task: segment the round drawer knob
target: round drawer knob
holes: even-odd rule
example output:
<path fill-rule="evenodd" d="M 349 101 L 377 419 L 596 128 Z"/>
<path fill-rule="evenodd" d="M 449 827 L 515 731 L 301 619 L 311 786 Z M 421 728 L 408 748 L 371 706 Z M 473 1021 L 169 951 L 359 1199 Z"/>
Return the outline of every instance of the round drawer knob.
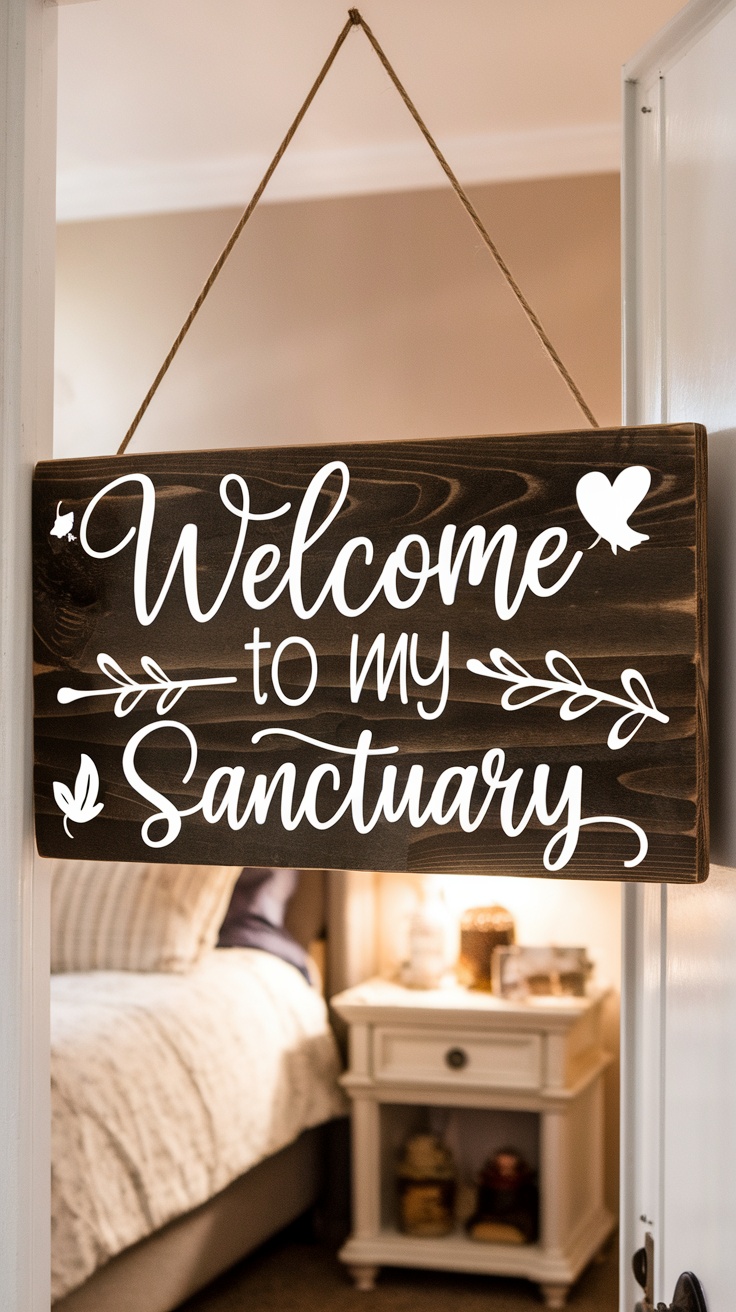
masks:
<path fill-rule="evenodd" d="M 458 1047 L 451 1047 L 445 1054 L 445 1062 L 448 1067 L 453 1070 L 461 1070 L 467 1065 L 469 1060 L 467 1052 L 463 1049 Z"/>

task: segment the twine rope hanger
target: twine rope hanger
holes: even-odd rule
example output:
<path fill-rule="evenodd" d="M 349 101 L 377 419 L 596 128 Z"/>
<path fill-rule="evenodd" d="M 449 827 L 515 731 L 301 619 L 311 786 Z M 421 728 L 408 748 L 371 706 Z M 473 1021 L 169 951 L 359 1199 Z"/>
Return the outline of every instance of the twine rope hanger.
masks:
<path fill-rule="evenodd" d="M 542 346 L 592 427 L 598 428 L 599 424 L 532 307 L 516 281 L 468 196 L 432 135 L 371 29 L 357 9 L 349 9 L 349 16 L 306 97 L 254 193 L 210 273 L 140 406 L 116 453 L 120 456 L 125 452 L 204 302 L 284 155 L 352 28 L 360 27 L 444 172 L 459 200 L 491 255 L 535 332 Z"/>

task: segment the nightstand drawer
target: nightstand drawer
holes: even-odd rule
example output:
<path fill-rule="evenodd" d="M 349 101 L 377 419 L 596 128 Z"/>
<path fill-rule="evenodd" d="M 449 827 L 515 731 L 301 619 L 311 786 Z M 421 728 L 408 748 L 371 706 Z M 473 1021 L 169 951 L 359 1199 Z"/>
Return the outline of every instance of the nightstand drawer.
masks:
<path fill-rule="evenodd" d="M 479 1035 L 477 1031 L 466 1032 L 377 1027 L 374 1031 L 373 1056 L 373 1075 L 378 1080 L 455 1085 L 466 1084 L 491 1088 L 535 1089 L 541 1086 L 541 1037 L 536 1034 L 509 1034 Z"/>

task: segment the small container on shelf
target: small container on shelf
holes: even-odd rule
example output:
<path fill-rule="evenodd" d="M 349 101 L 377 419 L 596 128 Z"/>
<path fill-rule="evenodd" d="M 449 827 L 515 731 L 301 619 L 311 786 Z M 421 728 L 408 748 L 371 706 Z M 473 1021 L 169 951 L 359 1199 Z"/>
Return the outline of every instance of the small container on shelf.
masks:
<path fill-rule="evenodd" d="M 476 907 L 466 910 L 461 919 L 460 932 L 460 953 L 457 966 L 458 982 L 468 988 L 490 992 L 493 951 L 498 947 L 514 945 L 515 939 L 515 926 L 511 914 L 502 906 L 494 905 L 487 907 Z"/>
<path fill-rule="evenodd" d="M 476 1211 L 465 1224 L 470 1237 L 480 1242 L 522 1244 L 534 1242 L 538 1231 L 538 1192 L 534 1173 L 520 1154 L 514 1148 L 504 1148 L 486 1162 L 479 1176 Z"/>
<path fill-rule="evenodd" d="M 438 1237 L 451 1233 L 455 1223 L 456 1172 L 452 1154 L 436 1135 L 429 1133 L 415 1134 L 407 1140 L 397 1170 L 399 1229 L 406 1234 L 419 1237 Z"/>
<path fill-rule="evenodd" d="M 433 989 L 440 985 L 447 970 L 447 955 L 446 938 L 447 910 L 441 890 L 430 876 L 422 886 L 419 902 L 410 921 L 408 940 L 408 959 L 403 963 L 400 973 L 401 982 L 408 988 Z"/>

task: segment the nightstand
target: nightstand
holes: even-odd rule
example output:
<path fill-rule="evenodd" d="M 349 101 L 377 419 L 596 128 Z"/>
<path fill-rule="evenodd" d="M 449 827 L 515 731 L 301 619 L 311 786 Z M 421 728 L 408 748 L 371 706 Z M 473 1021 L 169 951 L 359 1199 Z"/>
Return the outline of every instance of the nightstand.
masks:
<path fill-rule="evenodd" d="M 333 1009 L 349 1025 L 349 1068 L 341 1080 L 351 1100 L 353 1195 L 353 1233 L 339 1254 L 360 1289 L 372 1289 L 381 1264 L 524 1277 L 538 1283 L 548 1308 L 563 1308 L 570 1287 L 610 1234 L 615 1222 L 603 1199 L 603 1074 L 611 1059 L 601 1046 L 601 1020 L 604 991 L 586 999 L 548 998 L 518 1004 L 456 987 L 424 991 L 412 990 L 376 978 L 333 997 Z M 450 1125 L 461 1176 L 472 1179 L 486 1155 L 508 1144 L 521 1147 L 539 1171 L 540 1229 L 537 1242 L 517 1245 L 480 1242 L 468 1237 L 460 1223 L 453 1234 L 440 1238 L 412 1237 L 397 1229 L 395 1163 L 402 1144 L 409 1134 L 439 1125 L 441 1133 Z"/>

